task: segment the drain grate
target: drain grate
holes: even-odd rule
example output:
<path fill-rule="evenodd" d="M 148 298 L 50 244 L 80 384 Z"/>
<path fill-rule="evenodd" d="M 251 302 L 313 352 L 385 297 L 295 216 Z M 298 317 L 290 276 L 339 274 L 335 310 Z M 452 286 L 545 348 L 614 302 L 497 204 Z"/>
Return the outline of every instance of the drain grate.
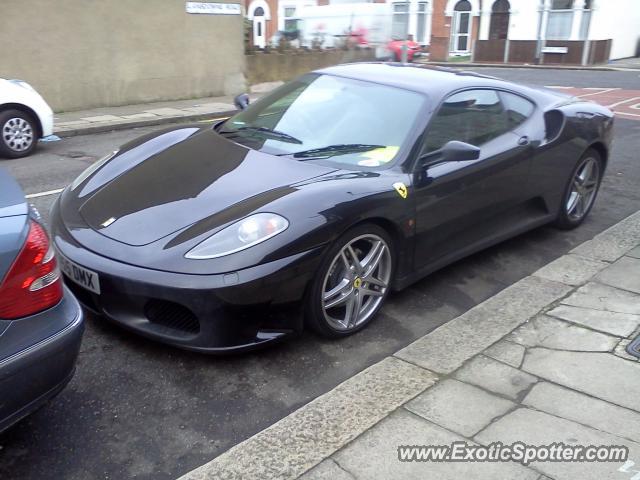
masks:
<path fill-rule="evenodd" d="M 626 347 L 627 354 L 628 353 L 639 358 L 640 358 L 640 336 L 636 338 Z"/>

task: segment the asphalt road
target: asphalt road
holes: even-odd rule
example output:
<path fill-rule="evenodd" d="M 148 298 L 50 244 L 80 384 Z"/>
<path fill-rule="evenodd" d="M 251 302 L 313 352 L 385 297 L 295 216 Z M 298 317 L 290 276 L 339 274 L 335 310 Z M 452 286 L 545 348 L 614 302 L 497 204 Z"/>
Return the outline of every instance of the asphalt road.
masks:
<path fill-rule="evenodd" d="M 605 87 L 609 88 L 640 89 L 640 71 L 635 70 L 615 71 L 548 69 L 521 68 L 515 69 L 503 68 L 475 67 L 471 70 L 489 75 L 520 83 L 543 86 Z"/>
<path fill-rule="evenodd" d="M 75 479 L 132 478 L 173 478 L 211 459 L 363 369 L 460 314 L 640 208 L 640 162 L 636 151 L 640 140 L 640 122 L 618 118 L 611 161 L 598 200 L 587 222 L 579 229 L 564 233 L 549 227 L 540 228 L 445 268 L 401 293 L 393 295 L 375 322 L 362 332 L 342 341 L 324 341 L 309 333 L 280 346 L 250 354 L 220 358 L 184 352 L 141 339 L 89 315 L 76 377 L 56 400 L 0 437 L 0 478 L 12 479 L 53 478 Z M 127 140 L 158 127 L 71 138 L 43 145 L 35 157 L 16 161 L 0 161 L 17 177 L 27 194 L 51 190 L 66 185 L 89 164 Z M 499 76 L 547 85 L 639 88 L 638 72 L 587 72 L 499 69 Z M 55 195 L 33 199 L 45 216 Z"/>

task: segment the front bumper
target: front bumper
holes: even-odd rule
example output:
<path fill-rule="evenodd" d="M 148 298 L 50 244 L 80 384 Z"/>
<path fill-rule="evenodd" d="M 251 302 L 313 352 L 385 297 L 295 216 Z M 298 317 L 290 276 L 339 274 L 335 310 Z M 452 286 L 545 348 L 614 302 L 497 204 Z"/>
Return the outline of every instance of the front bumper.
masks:
<path fill-rule="evenodd" d="M 83 314 L 79 304 L 67 290 L 62 302 L 49 310 L 25 319 L 14 321 L 3 335 L 3 343 L 7 346 L 23 344 L 18 351 L 0 361 L 0 432 L 36 410 L 61 391 L 73 376 L 84 329 Z M 65 324 L 62 329 L 48 336 L 42 336 L 33 344 L 25 338 L 32 334 L 48 331 L 49 327 L 57 324 Z"/>
<path fill-rule="evenodd" d="M 54 114 L 52 110 L 47 106 L 47 110 L 39 117 L 42 129 L 42 138 L 47 137 L 53 134 L 54 124 Z"/>
<path fill-rule="evenodd" d="M 54 209 L 52 213 L 52 236 L 57 252 L 83 267 L 98 273 L 101 293 L 97 295 L 65 278 L 66 284 L 87 309 L 145 337 L 185 349 L 208 353 L 234 352 L 251 349 L 278 341 L 302 331 L 303 322 L 300 301 L 303 297 L 307 284 L 319 265 L 321 247 L 264 264 L 238 271 L 215 275 L 197 275 L 166 272 L 139 267 L 112 260 L 90 251 L 78 244 L 62 224 Z"/>

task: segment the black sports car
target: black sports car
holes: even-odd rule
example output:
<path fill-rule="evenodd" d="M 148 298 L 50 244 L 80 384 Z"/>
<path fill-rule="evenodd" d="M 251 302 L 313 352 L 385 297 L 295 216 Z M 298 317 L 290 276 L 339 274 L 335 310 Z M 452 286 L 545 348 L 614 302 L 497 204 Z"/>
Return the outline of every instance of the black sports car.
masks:
<path fill-rule="evenodd" d="M 592 207 L 609 155 L 614 116 L 606 108 L 552 91 L 530 88 L 472 73 L 397 64 L 354 64 L 332 67 L 304 75 L 248 106 L 246 95 L 236 99 L 245 110 L 212 126 L 177 126 L 137 139 L 90 167 L 63 192 L 52 211 L 53 235 L 67 283 L 86 307 L 142 335 L 183 348 L 207 352 L 239 350 L 273 342 L 300 331 L 305 323 L 324 335 L 341 338 L 370 323 L 391 289 L 400 289 L 455 260 L 550 221 L 562 229 L 579 226 Z"/>

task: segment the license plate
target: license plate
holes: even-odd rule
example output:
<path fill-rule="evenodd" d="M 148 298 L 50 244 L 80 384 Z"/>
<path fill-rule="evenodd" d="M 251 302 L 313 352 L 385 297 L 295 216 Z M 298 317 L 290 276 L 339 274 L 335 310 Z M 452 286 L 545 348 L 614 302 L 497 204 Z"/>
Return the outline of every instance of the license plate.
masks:
<path fill-rule="evenodd" d="M 70 260 L 59 254 L 58 257 L 59 265 L 62 272 L 71 280 L 86 289 L 94 293 L 101 294 L 100 287 L 99 277 L 97 273 L 78 265 Z"/>

